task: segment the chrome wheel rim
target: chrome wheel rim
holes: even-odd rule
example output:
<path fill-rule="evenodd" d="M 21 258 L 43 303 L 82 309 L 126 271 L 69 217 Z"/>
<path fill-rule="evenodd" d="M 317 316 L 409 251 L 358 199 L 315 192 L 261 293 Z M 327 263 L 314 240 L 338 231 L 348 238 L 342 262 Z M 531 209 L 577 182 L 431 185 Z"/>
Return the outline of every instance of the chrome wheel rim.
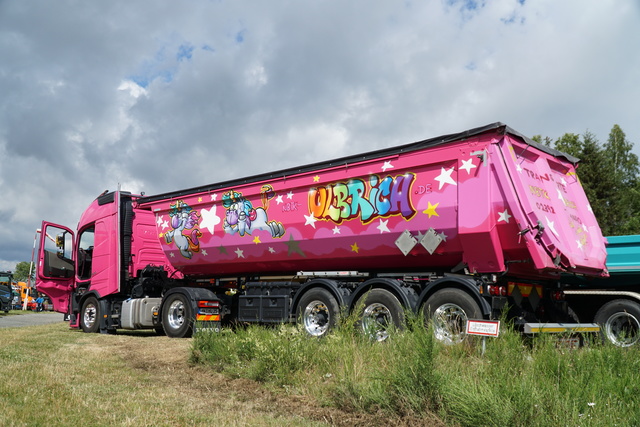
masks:
<path fill-rule="evenodd" d="M 385 305 L 378 303 L 373 303 L 365 308 L 362 318 L 362 328 L 364 333 L 377 341 L 385 341 L 389 336 L 389 330 L 388 332 L 389 325 L 393 324 L 392 316 L 390 310 Z"/>
<path fill-rule="evenodd" d="M 303 313 L 303 321 L 304 327 L 307 333 L 312 336 L 322 336 L 328 331 L 331 319 L 331 313 L 327 306 L 321 301 L 315 300 L 307 304 Z"/>
<path fill-rule="evenodd" d="M 637 344 L 640 339 L 640 323 L 636 317 L 628 313 L 620 312 L 610 316 L 604 326 L 604 332 L 607 339 L 615 345 L 621 347 L 629 347 Z"/>
<path fill-rule="evenodd" d="M 468 318 L 464 310 L 459 305 L 449 303 L 441 305 L 435 312 L 432 319 L 434 332 L 436 339 L 446 344 L 456 344 L 462 342 L 466 335 L 466 326 Z"/>

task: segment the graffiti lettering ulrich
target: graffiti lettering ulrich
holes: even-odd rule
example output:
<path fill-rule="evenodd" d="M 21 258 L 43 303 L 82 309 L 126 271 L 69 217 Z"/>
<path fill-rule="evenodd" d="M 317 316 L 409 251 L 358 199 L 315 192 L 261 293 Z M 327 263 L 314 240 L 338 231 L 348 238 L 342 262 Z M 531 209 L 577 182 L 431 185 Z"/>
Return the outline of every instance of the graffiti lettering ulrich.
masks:
<path fill-rule="evenodd" d="M 382 179 L 377 175 L 371 175 L 367 183 L 361 179 L 353 179 L 346 183 L 341 182 L 330 184 L 324 187 L 311 188 L 309 192 L 308 203 L 310 213 L 317 219 L 330 220 L 337 223 L 359 217 L 365 223 L 379 216 L 401 215 L 409 220 L 416 212 L 411 203 L 411 187 L 415 179 L 415 174 L 409 173 L 393 177 L 388 175 Z"/>

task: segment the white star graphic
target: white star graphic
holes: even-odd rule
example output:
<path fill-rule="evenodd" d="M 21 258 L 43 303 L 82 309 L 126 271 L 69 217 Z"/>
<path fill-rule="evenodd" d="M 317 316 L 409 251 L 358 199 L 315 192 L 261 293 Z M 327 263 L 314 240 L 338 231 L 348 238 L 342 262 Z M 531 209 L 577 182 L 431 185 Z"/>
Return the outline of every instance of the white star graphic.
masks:
<path fill-rule="evenodd" d="M 578 248 L 578 249 L 582 250 L 583 249 L 583 245 L 581 241 L 580 240 L 576 240 L 576 241 Z"/>
<path fill-rule="evenodd" d="M 332 229 L 334 235 L 337 234 L 341 234 L 340 232 L 340 228 L 337 226 L 335 226 L 333 230 Z"/>
<path fill-rule="evenodd" d="M 387 169 L 391 169 L 394 168 L 390 161 L 385 161 L 381 169 L 386 172 Z"/>
<path fill-rule="evenodd" d="M 451 175 L 454 171 L 454 167 L 450 168 L 449 170 L 445 170 L 445 168 L 441 167 L 441 171 L 439 175 L 434 179 L 439 182 L 439 190 L 442 189 L 443 185 L 445 184 L 458 185 L 455 181 L 451 176 Z"/>
<path fill-rule="evenodd" d="M 557 189 L 558 197 L 558 199 L 563 201 L 564 203 L 564 198 L 560 189 Z"/>
<path fill-rule="evenodd" d="M 499 214 L 499 218 L 497 222 L 499 222 L 503 221 L 507 223 L 509 223 L 509 220 L 512 216 L 509 214 L 507 209 L 506 208 L 504 212 L 498 212 Z"/>
<path fill-rule="evenodd" d="M 216 201 L 217 199 L 217 193 L 212 194 L 210 195 L 211 201 Z"/>
<path fill-rule="evenodd" d="M 239 248 L 237 248 L 236 251 L 234 251 L 237 255 L 238 258 L 245 258 L 243 252 L 244 251 Z"/>
<path fill-rule="evenodd" d="M 268 250 L 269 252 L 273 254 L 274 253 L 276 252 L 274 248 L 273 247 L 269 247 Z"/>
<path fill-rule="evenodd" d="M 208 254 L 209 253 L 205 250 L 207 249 L 203 249 L 201 252 L 203 256 L 207 256 Z"/>
<path fill-rule="evenodd" d="M 216 225 L 220 224 L 221 220 L 219 216 L 216 215 L 216 205 L 214 204 L 209 210 L 201 209 L 202 221 L 200 225 L 201 229 L 206 228 L 210 234 L 214 234 L 214 230 Z"/>
<path fill-rule="evenodd" d="M 465 170 L 466 170 L 468 174 L 470 174 L 472 168 L 477 168 L 477 166 L 473 164 L 473 159 L 469 158 L 471 159 L 466 160 L 462 160 L 463 165 L 458 169 Z"/>
<path fill-rule="evenodd" d="M 282 195 L 278 195 L 276 198 L 276 203 L 279 204 L 283 203 L 283 197 Z"/>
<path fill-rule="evenodd" d="M 170 252 L 169 256 L 172 258 L 176 257 L 174 256 L 176 255 L 172 252 Z"/>
<path fill-rule="evenodd" d="M 159 227 L 162 223 L 163 221 L 163 216 L 161 215 L 159 216 L 157 216 L 157 224 Z"/>
<path fill-rule="evenodd" d="M 561 184 L 565 186 L 567 185 L 567 183 L 565 179 L 564 178 L 563 176 L 561 179 Z"/>
<path fill-rule="evenodd" d="M 523 171 L 523 170 L 519 163 L 516 166 L 516 168 L 517 172 L 522 173 Z"/>
<path fill-rule="evenodd" d="M 380 223 L 379 224 L 376 228 L 379 230 L 380 230 L 381 235 L 384 232 L 390 232 L 389 228 L 388 227 L 388 220 L 384 220 L 380 219 Z"/>
<path fill-rule="evenodd" d="M 556 230 L 555 229 L 554 221 L 550 221 L 548 217 L 545 216 L 546 224 L 547 222 L 547 227 L 557 236 L 559 236 Z"/>
<path fill-rule="evenodd" d="M 169 227 L 168 225 L 168 221 L 164 220 L 166 221 L 163 221 L 162 226 L 162 230 L 164 230 L 164 229 Z"/>
<path fill-rule="evenodd" d="M 582 224 L 582 227 L 581 227 L 586 234 L 588 231 L 587 226 L 586 228 L 586 224 Z"/>
<path fill-rule="evenodd" d="M 304 216 L 306 220 L 305 225 L 311 225 L 314 229 L 316 228 L 315 223 L 317 221 L 315 217 L 312 215 L 304 215 Z"/>
<path fill-rule="evenodd" d="M 294 194 L 291 190 L 288 194 L 287 192 L 287 199 L 292 199 L 294 195 Z"/>

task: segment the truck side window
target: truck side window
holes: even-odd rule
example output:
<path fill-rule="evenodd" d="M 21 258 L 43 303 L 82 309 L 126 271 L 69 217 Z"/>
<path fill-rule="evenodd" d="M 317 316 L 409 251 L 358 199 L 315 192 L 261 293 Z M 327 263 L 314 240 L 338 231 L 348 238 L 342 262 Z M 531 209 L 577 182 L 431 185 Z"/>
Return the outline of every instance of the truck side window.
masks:
<path fill-rule="evenodd" d="M 92 256 L 93 254 L 95 227 L 90 227 L 81 232 L 78 245 L 78 255 L 77 270 L 78 278 L 82 280 L 89 279 L 91 278 L 92 270 Z"/>
<path fill-rule="evenodd" d="M 63 229 L 50 225 L 46 229 L 43 235 L 44 243 L 44 262 L 43 273 L 46 277 L 59 278 L 69 278 L 73 277 L 72 243 L 73 239 L 72 235 Z"/>

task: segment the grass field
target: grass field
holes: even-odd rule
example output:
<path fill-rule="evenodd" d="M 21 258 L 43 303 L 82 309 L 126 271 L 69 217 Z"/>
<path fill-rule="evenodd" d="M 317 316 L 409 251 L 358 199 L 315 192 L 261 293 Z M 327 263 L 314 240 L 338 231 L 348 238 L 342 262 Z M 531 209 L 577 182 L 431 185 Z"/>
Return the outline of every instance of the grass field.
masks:
<path fill-rule="evenodd" d="M 253 327 L 215 334 L 197 336 L 194 343 L 194 359 L 232 378 L 244 377 L 317 399 L 325 405 L 352 412 L 377 413 L 402 419 L 433 421 L 435 416 L 451 425 L 480 426 L 640 426 L 640 349 L 621 348 L 594 342 L 580 349 L 568 349 L 557 345 L 556 337 L 546 335 L 527 341 L 519 334 L 505 327 L 500 337 L 487 339 L 484 355 L 478 342 L 446 347 L 435 341 L 431 333 L 419 322 L 413 321 L 411 327 L 382 343 L 370 341 L 347 325 L 324 339 L 310 339 L 294 326 L 280 326 L 275 328 Z"/>
<path fill-rule="evenodd" d="M 640 426 L 640 350 L 593 343 L 576 351 L 558 347 L 550 336 L 524 341 L 521 336 L 505 327 L 499 338 L 487 340 L 484 355 L 478 342 L 449 347 L 439 345 L 418 321 L 381 344 L 362 337 L 348 322 L 329 336 L 319 340 L 306 337 L 295 325 L 226 329 L 221 333 L 202 333 L 191 339 L 171 339 L 148 332 L 120 332 L 115 335 L 85 334 L 68 328 L 68 323 L 62 322 L 43 326 L 0 329 L 0 354 L 3 376 L 0 385 L 0 426 L 134 425 L 143 426 L 218 425 L 226 426 L 333 425 L 352 426 L 417 425 L 438 426 Z"/>

